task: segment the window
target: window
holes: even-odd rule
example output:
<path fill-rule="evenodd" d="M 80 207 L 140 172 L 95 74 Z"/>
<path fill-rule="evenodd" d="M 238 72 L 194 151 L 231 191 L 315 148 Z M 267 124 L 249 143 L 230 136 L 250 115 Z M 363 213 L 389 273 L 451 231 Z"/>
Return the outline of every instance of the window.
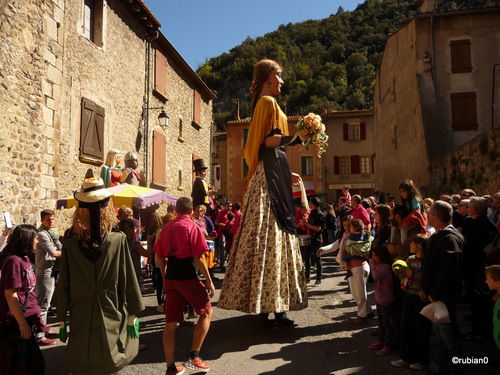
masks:
<path fill-rule="evenodd" d="M 476 98 L 476 92 L 468 92 L 466 93 L 455 93 L 451 94 L 451 98 L 452 126 L 453 130 L 457 131 L 464 130 L 477 130 L 478 126 L 477 121 Z"/>
<path fill-rule="evenodd" d="M 183 121 L 181 117 L 179 120 L 179 140 L 182 140 L 183 136 Z"/>
<path fill-rule="evenodd" d="M 90 164 L 101 165 L 104 161 L 104 124 L 105 112 L 104 108 L 98 105 L 94 102 L 86 98 L 82 98 L 81 113 L 80 140 L 80 153 L 79 157 L 80 161 L 90 163 Z"/>
<path fill-rule="evenodd" d="M 362 140 L 366 140 L 366 125 L 365 121 L 360 123 L 344 123 L 343 126 L 343 140 L 353 142 Z"/>
<path fill-rule="evenodd" d="M 361 174 L 367 174 L 372 173 L 371 162 L 371 157 L 369 156 L 362 156 L 361 159 Z"/>
<path fill-rule="evenodd" d="M 152 176 L 152 180 L 153 184 L 162 186 L 166 186 L 167 182 L 166 177 L 166 136 L 160 132 L 153 130 L 153 153 Z"/>
<path fill-rule="evenodd" d="M 471 59 L 471 52 L 470 47 L 471 45 L 470 40 L 466 39 L 467 40 L 456 40 L 450 42 L 451 66 L 452 73 L 461 73 L 472 72 Z"/>
<path fill-rule="evenodd" d="M 313 157 L 308 156 L 306 157 L 301 157 L 301 175 L 304 176 L 313 176 L 314 172 L 313 165 Z"/>
<path fill-rule="evenodd" d="M 183 179 L 182 170 L 179 169 L 178 174 L 178 183 L 179 189 L 182 189 L 182 185 Z"/>
<path fill-rule="evenodd" d="M 159 50 L 155 50 L 155 57 L 154 88 L 154 92 L 158 97 L 164 101 L 166 101 L 167 89 L 167 66 L 168 64 L 167 59 Z"/>
<path fill-rule="evenodd" d="M 84 4 L 83 31 L 84 36 L 98 46 L 102 46 L 103 34 L 103 0 L 84 0 Z"/>
<path fill-rule="evenodd" d="M 351 124 L 349 124 L 349 141 L 359 141 L 360 139 L 360 133 L 359 124 L 355 123 Z"/>
<path fill-rule="evenodd" d="M 349 174 L 350 171 L 349 166 L 349 157 L 347 156 L 344 156 L 340 157 L 340 174 Z"/>
<path fill-rule="evenodd" d="M 193 125 L 196 127 L 201 127 L 201 97 L 200 93 L 195 90 L 194 89 L 193 104 Z"/>

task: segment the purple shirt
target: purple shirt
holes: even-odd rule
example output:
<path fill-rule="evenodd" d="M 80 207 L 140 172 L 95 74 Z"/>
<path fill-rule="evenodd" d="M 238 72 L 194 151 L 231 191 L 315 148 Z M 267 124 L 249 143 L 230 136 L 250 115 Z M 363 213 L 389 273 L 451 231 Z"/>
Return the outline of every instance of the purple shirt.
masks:
<path fill-rule="evenodd" d="M 376 301 L 379 305 L 386 306 L 393 302 L 395 299 L 393 291 L 393 287 L 392 272 L 391 267 L 385 263 L 377 265 L 373 259 L 370 264 L 372 274 L 375 284 L 375 297 Z"/>
<path fill-rule="evenodd" d="M 28 292 L 28 300 L 25 314 L 25 317 L 40 316 L 41 310 L 37 303 L 37 298 L 34 291 L 36 283 L 36 277 L 28 257 L 22 258 L 16 255 L 9 255 L 4 262 L 0 278 L 0 320 L 4 320 L 13 318 L 12 314 L 5 298 L 5 291 L 9 289 L 16 289 L 21 308 L 25 302 L 27 290 Z"/>

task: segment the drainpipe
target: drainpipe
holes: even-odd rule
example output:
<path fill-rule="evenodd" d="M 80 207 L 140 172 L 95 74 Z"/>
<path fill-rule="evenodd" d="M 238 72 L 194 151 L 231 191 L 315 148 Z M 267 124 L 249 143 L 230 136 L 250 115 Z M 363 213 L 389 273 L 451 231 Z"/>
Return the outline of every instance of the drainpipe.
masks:
<path fill-rule="evenodd" d="M 494 129 L 495 109 L 495 85 L 496 71 L 496 67 L 500 65 L 500 63 L 498 63 L 493 65 L 493 69 L 492 88 L 492 110 L 491 119 L 492 117 L 491 124 L 491 128 Z"/>
<path fill-rule="evenodd" d="M 435 52 L 435 45 L 433 27 L 433 22 L 434 18 L 432 15 L 430 18 L 430 23 L 431 43 L 431 61 L 432 69 L 431 73 L 433 81 L 433 84 L 435 92 L 435 96 L 437 97 L 436 75 L 435 66 L 436 65 L 435 58 L 436 57 Z"/>
<path fill-rule="evenodd" d="M 150 155 L 149 150 L 149 121 L 150 99 L 150 84 L 151 52 L 151 46 L 153 41 L 159 37 L 159 31 L 156 31 L 146 36 L 147 58 L 146 84 L 146 107 L 143 111 L 143 116 L 145 113 L 145 171 L 146 187 L 149 187 L 149 159 Z"/>

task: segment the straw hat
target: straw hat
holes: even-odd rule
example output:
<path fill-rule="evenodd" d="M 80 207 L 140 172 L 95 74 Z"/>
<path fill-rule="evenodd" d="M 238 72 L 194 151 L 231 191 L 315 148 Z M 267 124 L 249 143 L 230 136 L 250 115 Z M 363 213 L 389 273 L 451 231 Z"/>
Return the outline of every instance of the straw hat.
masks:
<path fill-rule="evenodd" d="M 77 201 L 81 202 L 90 203 L 99 202 L 108 198 L 114 195 L 105 188 L 103 180 L 100 178 L 96 178 L 94 177 L 92 169 L 89 169 L 86 174 L 81 189 L 74 192 L 74 197 Z"/>

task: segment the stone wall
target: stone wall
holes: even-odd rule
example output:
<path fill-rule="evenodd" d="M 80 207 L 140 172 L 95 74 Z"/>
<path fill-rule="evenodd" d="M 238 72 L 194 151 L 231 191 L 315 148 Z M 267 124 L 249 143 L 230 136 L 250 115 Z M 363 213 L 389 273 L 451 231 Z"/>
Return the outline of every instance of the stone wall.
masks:
<path fill-rule="evenodd" d="M 45 207 L 47 202 L 57 198 L 57 155 L 60 138 L 58 127 L 59 123 L 54 121 L 54 100 L 43 93 L 51 90 L 52 80 L 60 82 L 60 62 L 52 51 L 59 50 L 59 37 L 56 18 L 60 17 L 61 12 L 60 4 L 49 0 L 25 1 L 6 1 L 2 0 L 0 4 L 0 33 L 2 41 L 0 45 L 0 169 L 2 176 L 0 183 L 0 204 L 3 210 L 10 211 L 16 224 L 24 223 L 35 224 L 38 219 L 38 212 Z M 57 95 L 57 89 L 50 94 Z"/>
<path fill-rule="evenodd" d="M 433 176 L 432 183 L 426 186 L 422 187 L 422 193 L 426 196 L 437 198 L 442 194 L 454 194 L 459 193 L 464 188 L 471 188 L 479 195 L 483 195 L 488 194 L 493 196 L 496 192 L 500 190 L 500 128 L 496 128 L 482 134 L 442 156 L 431 160 L 429 167 L 430 174 Z"/>
<path fill-rule="evenodd" d="M 161 128 L 157 122 L 158 111 L 152 112 L 150 118 L 151 135 L 153 130 L 165 133 L 166 138 L 167 156 L 167 168 L 166 172 L 167 182 L 165 189 L 168 193 L 177 197 L 184 196 L 191 196 L 192 185 L 195 177 L 192 171 L 192 159 L 197 158 L 203 158 L 208 166 L 210 164 L 211 156 L 210 151 L 212 120 L 212 98 L 202 93 L 201 98 L 201 122 L 200 127 L 193 126 L 194 91 L 202 92 L 188 75 L 177 59 L 170 55 L 170 44 L 162 42 L 160 38 L 154 45 L 161 49 L 163 53 L 167 55 L 167 102 L 152 94 L 150 107 L 163 107 L 170 118 L 167 130 Z M 207 178 L 210 179 L 210 167 L 207 171 Z M 155 72 L 151 70 L 152 78 Z M 151 69 L 155 68 L 153 62 Z M 153 91 L 153 85 L 149 88 Z"/>
<path fill-rule="evenodd" d="M 149 156 L 151 168 L 152 142 L 149 143 L 149 155 L 146 152 L 145 141 L 158 126 L 156 122 L 158 112 L 150 111 L 150 134 L 145 134 L 143 112 L 148 88 L 152 91 L 152 80 L 147 85 L 147 30 L 126 6 L 126 2 L 115 0 L 103 1 L 102 42 L 94 43 L 82 34 L 83 0 L 47 0 L 13 1 L 0 0 L 0 34 L 3 42 L 0 46 L 0 169 L 2 176 L 0 183 L 0 204 L 3 210 L 11 211 L 15 223 L 39 224 L 39 212 L 46 208 L 55 209 L 57 199 L 69 196 L 81 185 L 86 170 L 91 167 L 96 175 L 100 175 L 100 166 L 86 163 L 79 159 L 82 97 L 91 100 L 105 109 L 103 150 L 105 156 L 110 148 L 117 148 L 124 153 L 135 150 L 139 157 L 139 170 L 144 177 L 145 158 Z M 190 195 L 192 182 L 191 163 L 193 153 L 210 161 L 210 136 L 212 112 L 212 97 L 202 96 L 201 129 L 191 127 L 193 104 L 193 90 L 197 84 L 193 71 L 188 74 L 175 59 L 170 62 L 169 80 L 170 96 L 164 108 L 172 120 L 167 132 L 167 192 L 176 197 Z M 58 226 L 61 232 L 69 226 L 73 210 L 62 210 L 58 215 Z M 183 119 L 183 136 L 179 137 L 179 119 Z M 150 69 L 153 75 L 154 58 L 152 53 Z M 183 180 L 179 182 L 179 170 L 183 170 Z M 150 107 L 162 104 L 152 100 Z"/>

